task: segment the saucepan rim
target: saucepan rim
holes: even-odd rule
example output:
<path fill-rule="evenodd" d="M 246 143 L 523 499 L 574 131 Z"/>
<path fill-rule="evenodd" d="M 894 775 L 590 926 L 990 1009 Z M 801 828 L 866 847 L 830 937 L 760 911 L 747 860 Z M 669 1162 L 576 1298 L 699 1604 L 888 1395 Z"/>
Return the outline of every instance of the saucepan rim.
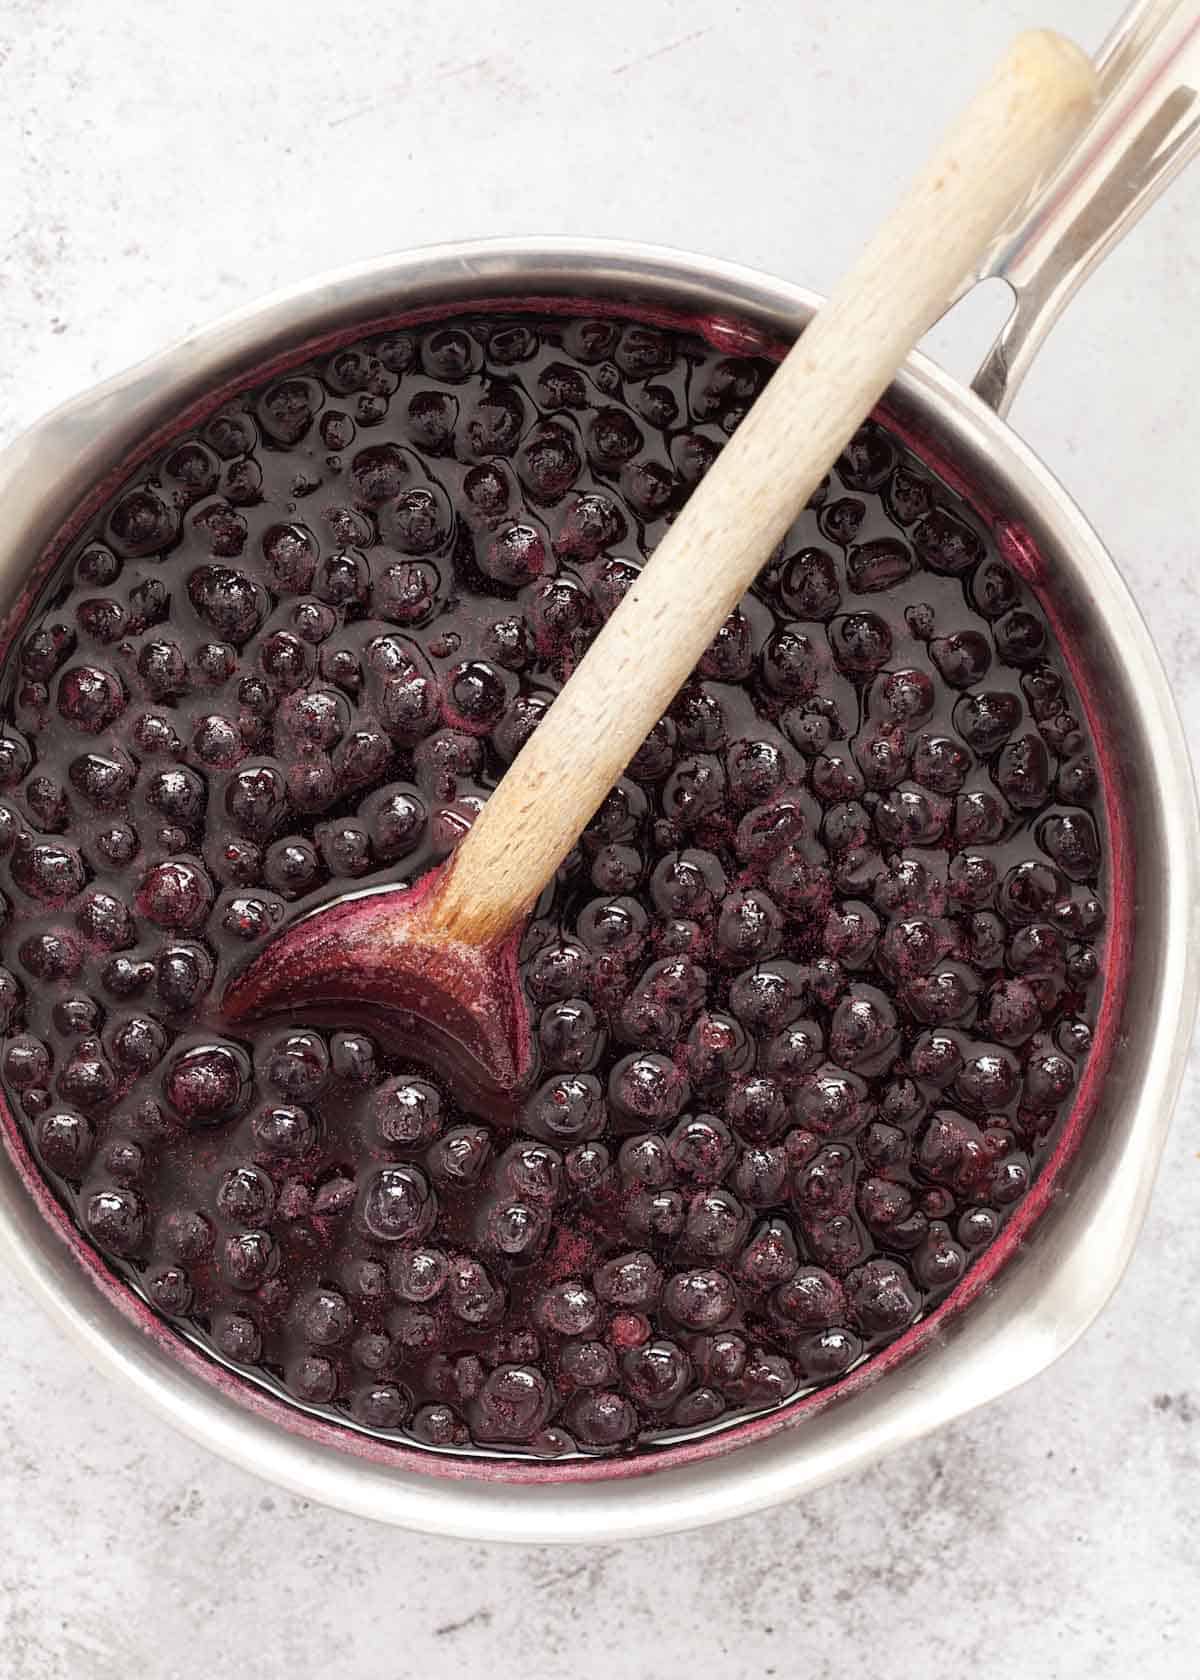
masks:
<path fill-rule="evenodd" d="M 640 1461 L 593 1461 L 586 1479 L 568 1479 L 554 1464 L 516 1481 L 498 1460 L 445 1460 L 438 1475 L 418 1451 L 378 1449 L 331 1425 L 298 1426 L 301 1414 L 217 1369 L 130 1303 L 133 1297 L 76 1238 L 7 1127 L 0 1163 L 0 1254 L 100 1369 L 204 1446 L 296 1493 L 367 1517 L 448 1536 L 537 1542 L 614 1540 L 688 1528 L 761 1509 L 856 1467 L 1015 1387 L 1060 1355 L 1091 1322 L 1120 1279 L 1140 1226 L 1183 1069 L 1200 985 L 1200 824 L 1183 730 L 1151 638 L 1114 562 L 1078 508 L 1032 451 L 975 396 L 918 353 L 899 375 L 884 404 L 918 442 L 930 438 L 942 459 L 987 470 L 1035 548 L 1070 574 L 1087 600 L 1089 637 L 1121 669 L 1153 776 L 1141 815 L 1153 855 L 1153 877 L 1137 894 L 1150 893 L 1163 938 L 1139 961 L 1138 983 L 1151 999 L 1119 1042 L 1122 1090 L 1089 1148 L 1101 1158 L 1083 1193 L 1045 1196 L 1037 1219 L 965 1311 L 940 1309 L 901 1358 L 875 1360 L 859 1383 L 841 1383 L 795 1417 L 785 1412 Z M 0 455 L 0 586 L 14 619 L 40 555 L 85 498 L 213 392 L 295 357 L 305 344 L 359 331 L 368 323 L 480 301 L 590 298 L 697 319 L 732 343 L 793 337 L 821 300 L 803 288 L 738 265 L 656 246 L 613 240 L 526 238 L 451 243 L 372 259 L 280 290 L 210 325 L 47 415 Z"/>

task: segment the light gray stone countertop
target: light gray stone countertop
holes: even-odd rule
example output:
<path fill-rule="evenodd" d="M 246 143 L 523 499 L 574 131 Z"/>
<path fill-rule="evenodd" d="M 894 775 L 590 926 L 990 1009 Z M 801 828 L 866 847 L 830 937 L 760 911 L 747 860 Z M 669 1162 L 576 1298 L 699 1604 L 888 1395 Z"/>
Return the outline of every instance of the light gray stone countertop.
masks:
<path fill-rule="evenodd" d="M 704 1532 L 626 1547 L 528 1551 L 432 1541 L 311 1507 L 215 1460 L 105 1386 L 6 1276 L 0 1276 L 0 1673 L 1 1680 L 195 1680 L 495 1673 L 521 1680 L 678 1675 L 799 1680 L 987 1674 L 990 1680 L 1189 1680 L 1200 1667 L 1200 1085 L 1192 1072 L 1142 1240 L 1124 1285 L 1097 1325 L 1056 1367 L 1023 1390 L 856 1477 L 771 1514 Z M 725 255 L 826 288 L 947 117 L 1017 27 L 1056 24 L 1092 48 L 1111 20 L 1100 0 L 603 0 L 390 0 L 188 0 L 0 0 L 0 444 L 51 405 L 231 306 L 312 271 L 390 248 L 479 233 L 532 232 L 627 235 Z M 1200 724 L 1200 335 L 1200 167 L 1161 202 L 1072 305 L 1027 382 L 1012 419 L 1087 510 L 1123 566 L 1154 631 L 1192 735 Z M 967 374 L 996 318 L 983 298 L 936 334 L 935 354 Z"/>

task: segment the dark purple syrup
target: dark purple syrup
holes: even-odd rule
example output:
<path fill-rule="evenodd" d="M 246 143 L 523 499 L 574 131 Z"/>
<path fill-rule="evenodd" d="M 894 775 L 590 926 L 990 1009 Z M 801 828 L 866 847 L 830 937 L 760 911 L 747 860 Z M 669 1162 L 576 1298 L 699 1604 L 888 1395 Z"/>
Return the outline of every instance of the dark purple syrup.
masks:
<path fill-rule="evenodd" d="M 769 361 L 720 353 L 693 336 L 620 321 L 485 315 L 375 338 L 292 370 L 176 439 L 111 500 L 61 562 L 6 662 L 0 747 L 4 1093 L 51 1185 L 94 1247 L 178 1332 L 292 1401 L 375 1434 L 426 1446 L 546 1455 L 620 1452 L 710 1429 L 833 1381 L 893 1341 L 948 1293 L 1001 1230 L 1053 1148 L 1089 1048 L 1099 994 L 1102 852 L 1094 749 L 1045 618 L 969 508 L 879 424 L 866 424 L 592 822 L 538 907 L 522 951 L 522 979 L 537 1040 L 530 1088 L 482 1097 L 370 1021 L 291 1020 L 228 1031 L 220 1014 L 226 983 L 293 919 L 362 887 L 414 880 L 451 850 L 770 373 Z"/>

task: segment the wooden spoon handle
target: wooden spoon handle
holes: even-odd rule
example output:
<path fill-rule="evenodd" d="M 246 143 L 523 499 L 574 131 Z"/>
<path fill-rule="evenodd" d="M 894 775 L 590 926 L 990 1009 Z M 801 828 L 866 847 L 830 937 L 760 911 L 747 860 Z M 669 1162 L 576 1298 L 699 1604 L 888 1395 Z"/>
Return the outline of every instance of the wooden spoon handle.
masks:
<path fill-rule="evenodd" d="M 448 934 L 474 944 L 498 937 L 529 909 L 643 740 L 671 702 L 711 640 L 908 354 L 1041 175 L 1057 161 L 1094 106 L 1097 78 L 1079 48 L 1052 32 L 1033 31 L 1019 36 L 900 202 L 782 363 L 500 783 L 454 857 L 433 915 Z"/>

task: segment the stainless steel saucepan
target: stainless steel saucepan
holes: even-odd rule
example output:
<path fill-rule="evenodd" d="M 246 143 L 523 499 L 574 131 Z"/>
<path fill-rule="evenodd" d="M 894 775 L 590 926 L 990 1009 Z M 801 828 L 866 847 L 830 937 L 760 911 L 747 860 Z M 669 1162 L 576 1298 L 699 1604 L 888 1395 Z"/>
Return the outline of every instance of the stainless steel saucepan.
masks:
<path fill-rule="evenodd" d="M 1053 476 L 1001 419 L 1039 341 L 1077 285 L 1200 145 L 1200 4 L 1143 0 L 1101 49 L 1105 103 L 1076 150 L 997 248 L 985 271 L 1011 283 L 1016 307 L 969 391 L 915 356 L 887 395 L 886 416 L 992 517 L 1001 543 L 1038 590 L 1072 655 L 1107 757 L 1118 934 L 1110 944 L 1108 1062 L 1090 1105 L 1038 1186 L 1001 1264 L 973 1270 L 948 1305 L 895 1356 L 877 1360 L 821 1398 L 664 1456 L 524 1472 L 488 1460 L 430 1460 L 318 1423 L 224 1374 L 151 1318 L 72 1234 L 0 1113 L 0 1253 L 102 1370 L 208 1448 L 307 1497 L 383 1521 L 474 1539 L 600 1541 L 685 1528 L 760 1509 L 864 1464 L 1020 1384 L 1060 1355 L 1097 1315 L 1124 1270 L 1141 1224 L 1181 1076 L 1200 985 L 1200 828 L 1184 736 L 1155 649 L 1112 557 Z M 716 324 L 742 344 L 792 339 L 819 301 L 800 288 L 730 264 L 617 241 L 508 240 L 443 246 L 362 263 L 277 294 L 213 325 L 42 419 L 0 458 L 0 590 L 14 621 L 81 504 L 217 396 L 312 345 L 389 319 L 495 301 L 578 297 Z"/>

